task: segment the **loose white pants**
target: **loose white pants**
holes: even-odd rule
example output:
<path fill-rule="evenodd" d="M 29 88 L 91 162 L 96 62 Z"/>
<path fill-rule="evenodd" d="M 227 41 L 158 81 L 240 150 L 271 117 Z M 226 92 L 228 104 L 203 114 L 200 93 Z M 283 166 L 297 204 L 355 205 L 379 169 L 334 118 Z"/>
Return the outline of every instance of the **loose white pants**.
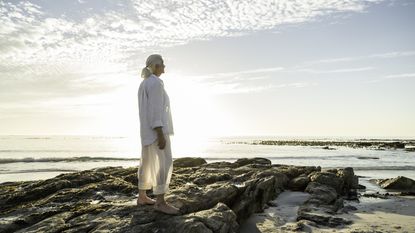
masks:
<path fill-rule="evenodd" d="M 170 139 L 170 134 L 164 134 L 166 142 L 165 149 L 160 150 L 158 146 L 158 139 L 156 139 L 154 143 L 142 147 L 142 154 L 139 167 L 137 172 L 138 178 L 138 188 L 141 190 L 147 190 L 153 188 L 153 194 L 157 195 L 167 193 L 169 190 L 169 185 L 171 178 L 173 170 L 173 164 Z"/>

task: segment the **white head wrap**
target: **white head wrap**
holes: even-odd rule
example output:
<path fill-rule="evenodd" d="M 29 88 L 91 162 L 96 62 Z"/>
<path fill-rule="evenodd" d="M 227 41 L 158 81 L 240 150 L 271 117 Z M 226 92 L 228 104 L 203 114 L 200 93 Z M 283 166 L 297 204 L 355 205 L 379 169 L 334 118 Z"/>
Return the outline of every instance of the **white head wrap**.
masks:
<path fill-rule="evenodd" d="M 147 78 L 152 74 L 154 73 L 155 64 L 159 64 L 161 65 L 163 61 L 162 56 L 159 54 L 153 54 L 149 56 L 146 61 L 146 67 L 143 68 L 141 73 L 141 77 L 143 78 Z"/>

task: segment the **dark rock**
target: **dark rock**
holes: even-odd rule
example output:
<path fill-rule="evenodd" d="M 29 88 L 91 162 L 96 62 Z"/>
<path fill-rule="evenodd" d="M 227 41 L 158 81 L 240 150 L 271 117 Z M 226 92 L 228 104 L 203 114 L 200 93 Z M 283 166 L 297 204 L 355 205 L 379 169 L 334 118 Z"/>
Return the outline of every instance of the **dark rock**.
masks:
<path fill-rule="evenodd" d="M 307 186 L 311 179 L 304 175 L 305 176 L 301 176 L 291 179 L 288 184 L 288 188 L 295 191 L 304 191 L 304 190 Z"/>
<path fill-rule="evenodd" d="M 333 226 L 342 222 L 334 216 L 327 218 L 343 206 L 343 200 L 336 190 L 340 183 L 348 187 L 353 185 L 352 173 L 348 170 L 335 170 L 331 173 L 322 172 L 320 167 L 306 166 L 272 165 L 268 159 L 262 158 L 240 159 L 233 163 L 225 162 L 206 163 L 202 158 L 183 158 L 174 160 L 173 172 L 169 191 L 165 196 L 165 200 L 180 209 L 181 215 L 168 215 L 155 211 L 151 205 L 136 206 L 136 198 L 138 191 L 137 167 L 107 167 L 63 174 L 47 180 L 3 183 L 0 187 L 0 232 L 161 232 L 216 232 L 225 233 L 238 232 L 239 225 L 252 214 L 260 212 L 271 205 L 273 201 L 285 188 L 304 189 L 312 195 L 299 210 L 304 223 L 310 223 L 307 219 L 320 223 L 319 219 L 325 219 L 326 225 Z M 290 226 L 294 229 L 302 229 L 303 225 L 298 223 Z M 151 189 L 147 195 L 154 197 Z M 323 213 L 323 217 L 316 215 L 319 211 Z"/>
<path fill-rule="evenodd" d="M 237 159 L 234 164 L 238 167 L 252 164 L 260 165 L 264 165 L 269 166 L 271 165 L 271 161 L 270 160 L 265 158 L 256 157 L 254 158 L 245 158 Z"/>
<path fill-rule="evenodd" d="M 350 220 L 339 217 L 335 217 L 330 214 L 314 212 L 300 212 L 297 218 L 297 222 L 299 220 L 308 220 L 314 222 L 318 224 L 327 226 L 332 227 L 336 227 L 340 225 L 347 225 L 352 223 L 352 221 Z"/>
<path fill-rule="evenodd" d="M 305 191 L 313 195 L 305 202 L 318 204 L 320 205 L 323 204 L 328 204 L 332 203 L 337 199 L 337 195 L 338 195 L 335 189 L 329 186 L 320 184 L 316 182 L 310 182 L 306 188 Z"/>
<path fill-rule="evenodd" d="M 378 192 L 374 193 L 365 193 L 361 195 L 364 197 L 371 197 L 376 198 L 387 199 L 389 198 L 389 194 L 382 194 Z"/>
<path fill-rule="evenodd" d="M 357 189 L 366 189 L 366 186 L 359 184 L 358 183 Z"/>
<path fill-rule="evenodd" d="M 335 189 L 337 193 L 338 192 L 341 193 L 343 189 L 344 181 L 333 173 L 329 172 L 320 172 L 310 175 L 310 181 L 315 182 L 329 186 Z"/>
<path fill-rule="evenodd" d="M 173 166 L 180 167 L 193 167 L 202 165 L 207 163 L 205 159 L 201 158 L 185 157 L 181 158 L 174 159 L 173 164 Z"/>
<path fill-rule="evenodd" d="M 403 176 L 399 176 L 395 178 L 386 179 L 382 179 L 376 180 L 376 183 L 385 189 L 391 189 L 405 191 L 415 192 L 415 181 L 409 178 Z"/>

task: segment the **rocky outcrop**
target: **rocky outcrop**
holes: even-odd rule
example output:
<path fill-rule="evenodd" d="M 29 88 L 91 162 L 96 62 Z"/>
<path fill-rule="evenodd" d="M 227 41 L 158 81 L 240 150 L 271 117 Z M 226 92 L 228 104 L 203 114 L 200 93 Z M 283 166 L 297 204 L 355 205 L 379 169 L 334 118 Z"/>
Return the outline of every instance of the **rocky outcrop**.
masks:
<path fill-rule="evenodd" d="M 346 168 L 344 169 L 333 169 L 320 172 L 315 172 L 309 175 L 311 181 L 306 187 L 305 191 L 311 194 L 309 199 L 299 208 L 297 220 L 308 220 L 319 224 L 333 227 L 338 225 L 351 224 L 350 220 L 334 216 L 339 210 L 343 208 L 343 199 L 357 199 L 358 178 L 355 176 L 352 168 Z"/>
<path fill-rule="evenodd" d="M 321 171 L 321 167 L 271 164 L 270 160 L 263 158 L 240 159 L 232 163 L 228 162 L 207 163 L 201 158 L 186 158 L 175 161 L 169 192 L 165 196 L 166 201 L 181 209 L 181 214 L 174 216 L 155 211 L 151 205 L 137 206 L 136 201 L 138 190 L 137 167 L 104 167 L 79 172 L 62 174 L 48 180 L 3 183 L 0 187 L 0 232 L 156 232 L 222 232 L 238 232 L 239 225 L 253 213 L 260 212 L 285 189 L 304 190 L 312 195 L 299 210 L 299 220 L 310 221 L 331 226 L 346 222 L 333 216 L 343 203 L 342 196 L 353 189 L 356 181 L 352 169 Z M 324 210 L 324 216 L 318 216 L 315 209 Z M 150 189 L 148 195 L 155 198 Z"/>
<path fill-rule="evenodd" d="M 396 190 L 410 192 L 415 192 L 415 181 L 409 178 L 403 176 L 399 176 L 395 178 L 385 179 L 378 179 L 374 181 L 380 186 L 385 189 Z"/>

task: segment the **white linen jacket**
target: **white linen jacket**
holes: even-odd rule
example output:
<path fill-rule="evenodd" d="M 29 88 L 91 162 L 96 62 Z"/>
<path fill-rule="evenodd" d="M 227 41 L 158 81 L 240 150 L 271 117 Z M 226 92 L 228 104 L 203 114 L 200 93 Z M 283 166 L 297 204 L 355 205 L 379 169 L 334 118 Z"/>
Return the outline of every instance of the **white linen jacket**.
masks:
<path fill-rule="evenodd" d="M 173 135 L 174 131 L 171 112 L 169 96 L 165 90 L 163 80 L 153 74 L 141 81 L 138 91 L 138 102 L 140 122 L 140 130 L 141 142 L 142 146 L 148 145 L 153 143 L 157 138 L 157 132 L 153 129 L 162 125 L 163 134 Z"/>

